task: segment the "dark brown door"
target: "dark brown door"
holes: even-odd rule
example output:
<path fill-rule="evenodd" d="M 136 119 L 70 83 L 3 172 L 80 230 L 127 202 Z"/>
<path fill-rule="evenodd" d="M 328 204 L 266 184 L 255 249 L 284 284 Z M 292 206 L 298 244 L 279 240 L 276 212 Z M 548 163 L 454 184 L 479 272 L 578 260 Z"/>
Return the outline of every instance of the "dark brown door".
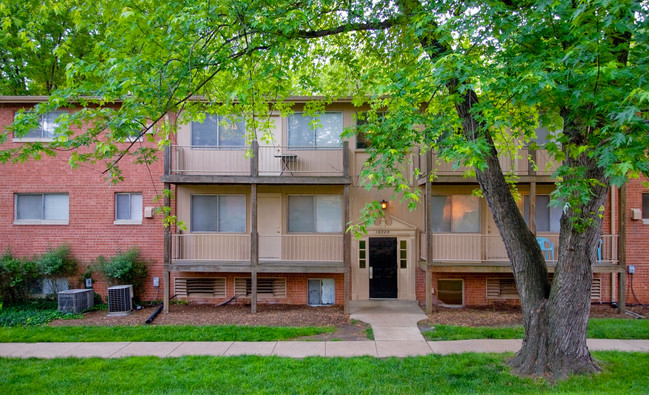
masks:
<path fill-rule="evenodd" d="M 369 238 L 369 261 L 371 274 L 370 281 L 370 298 L 397 298 L 397 238 Z"/>

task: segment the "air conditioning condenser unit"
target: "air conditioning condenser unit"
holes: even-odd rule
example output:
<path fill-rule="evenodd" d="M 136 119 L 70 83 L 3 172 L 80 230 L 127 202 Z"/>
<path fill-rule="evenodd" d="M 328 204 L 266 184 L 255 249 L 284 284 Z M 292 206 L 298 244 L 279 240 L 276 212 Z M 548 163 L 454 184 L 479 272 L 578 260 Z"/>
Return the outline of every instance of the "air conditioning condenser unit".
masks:
<path fill-rule="evenodd" d="M 119 285 L 108 288 L 108 316 L 124 316 L 130 314 L 132 311 L 133 287 L 132 285 Z"/>

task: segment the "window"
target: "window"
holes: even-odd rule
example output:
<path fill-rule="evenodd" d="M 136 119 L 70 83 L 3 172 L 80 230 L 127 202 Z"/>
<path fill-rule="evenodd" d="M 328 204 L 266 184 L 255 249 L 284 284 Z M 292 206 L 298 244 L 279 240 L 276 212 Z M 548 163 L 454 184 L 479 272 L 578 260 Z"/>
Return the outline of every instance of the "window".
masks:
<path fill-rule="evenodd" d="M 370 148 L 371 144 L 366 132 L 359 130 L 365 125 L 369 123 L 367 119 L 366 119 L 367 113 L 363 119 L 356 118 L 357 133 L 356 136 L 356 149 L 365 149 Z M 379 123 L 383 121 L 385 117 L 386 112 L 378 112 L 377 115 Z"/>
<path fill-rule="evenodd" d="M 115 223 L 142 223 L 142 193 L 115 193 Z"/>
<path fill-rule="evenodd" d="M 67 224 L 69 220 L 69 198 L 67 193 L 42 193 L 38 194 L 15 194 L 15 223 L 38 224 Z"/>
<path fill-rule="evenodd" d="M 432 232 L 476 233 L 480 233 L 480 199 L 472 195 L 439 195 L 431 197 Z"/>
<path fill-rule="evenodd" d="M 240 148 L 245 147 L 245 123 L 242 119 L 233 123 L 225 117 L 207 114 L 203 122 L 192 122 L 191 130 L 192 146 L 215 147 L 223 147 Z"/>
<path fill-rule="evenodd" d="M 306 116 L 301 113 L 297 113 L 289 116 L 288 121 L 288 145 L 292 147 L 325 148 L 341 147 L 341 134 L 343 130 L 342 113 L 326 113 L 322 114 L 318 117 Z"/>
<path fill-rule="evenodd" d="M 407 267 L 407 241 L 405 240 L 400 240 L 399 244 L 400 256 L 399 255 L 400 263 L 400 268 L 402 269 L 406 269 Z"/>
<path fill-rule="evenodd" d="M 644 220 L 649 220 L 649 193 L 643 193 L 642 196 L 642 214 L 643 222 L 647 222 Z"/>
<path fill-rule="evenodd" d="M 191 231 L 196 232 L 219 232 L 244 233 L 246 229 L 246 197 L 243 195 L 193 195 L 191 198 Z"/>
<path fill-rule="evenodd" d="M 65 112 L 63 111 L 53 111 L 39 116 L 39 127 L 31 130 L 23 136 L 14 138 L 17 140 L 32 141 L 49 141 L 54 139 L 55 135 L 55 129 L 60 125 L 55 120 Z"/>
<path fill-rule="evenodd" d="M 437 279 L 437 292 L 439 301 L 444 304 L 449 305 L 464 305 L 463 290 L 463 280 L 459 279 Z"/>
<path fill-rule="evenodd" d="M 338 233 L 343 231 L 342 216 L 342 197 L 338 195 L 318 195 L 314 196 L 288 196 L 288 232 L 314 233 Z"/>
<path fill-rule="evenodd" d="M 536 195 L 536 202 L 535 212 L 536 224 L 536 232 L 547 232 L 558 233 L 560 230 L 561 209 L 557 207 L 550 207 L 550 195 Z M 524 212 L 523 212 L 525 221 L 529 224 L 529 197 L 527 194 L 524 198 Z"/>
<path fill-rule="evenodd" d="M 359 243 L 359 268 L 364 269 L 366 268 L 367 256 L 367 251 L 366 246 L 367 244 L 365 240 L 360 240 Z"/>

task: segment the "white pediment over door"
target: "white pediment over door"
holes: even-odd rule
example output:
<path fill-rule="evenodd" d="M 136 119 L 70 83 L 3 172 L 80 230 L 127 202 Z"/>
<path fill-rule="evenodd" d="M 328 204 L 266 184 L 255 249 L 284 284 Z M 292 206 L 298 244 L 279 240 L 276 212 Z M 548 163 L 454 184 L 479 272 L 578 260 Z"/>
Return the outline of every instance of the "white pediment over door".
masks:
<path fill-rule="evenodd" d="M 387 216 L 379 219 L 372 224 L 367 227 L 367 232 L 372 234 L 391 233 L 415 233 L 419 229 L 415 226 L 397 218 Z"/>

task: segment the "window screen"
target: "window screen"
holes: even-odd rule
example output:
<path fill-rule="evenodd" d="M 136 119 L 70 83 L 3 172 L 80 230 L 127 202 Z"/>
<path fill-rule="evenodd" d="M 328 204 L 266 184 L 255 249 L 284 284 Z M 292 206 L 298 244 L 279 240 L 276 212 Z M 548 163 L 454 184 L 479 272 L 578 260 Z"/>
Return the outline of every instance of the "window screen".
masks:
<path fill-rule="evenodd" d="M 233 122 L 223 117 L 215 115 L 206 115 L 204 122 L 192 122 L 192 146 L 219 147 L 245 147 L 245 121 L 239 121 Z"/>
<path fill-rule="evenodd" d="M 472 195 L 444 195 L 431 196 L 431 209 L 432 231 L 437 232 L 476 233 L 480 232 L 480 199 Z"/>
<path fill-rule="evenodd" d="M 335 233 L 342 232 L 342 198 L 338 195 L 316 195 L 314 196 L 289 196 L 288 201 L 288 231 L 298 233 Z"/>
<path fill-rule="evenodd" d="M 245 232 L 246 212 L 246 201 L 245 196 L 239 195 L 193 195 L 191 198 L 191 231 L 200 232 L 220 232 L 241 233 Z"/>
<path fill-rule="evenodd" d="M 542 232 L 547 232 L 558 233 L 560 230 L 560 220 L 562 212 L 560 208 L 550 206 L 550 195 L 536 195 L 536 202 L 535 212 L 536 224 L 536 230 Z M 525 221 L 529 224 L 529 197 L 527 194 L 524 198 L 524 205 L 523 212 Z"/>
<path fill-rule="evenodd" d="M 307 116 L 300 113 L 292 114 L 288 119 L 288 144 L 292 147 L 327 148 L 341 147 L 341 134 L 343 130 L 342 113 L 326 113 L 322 114 L 318 117 Z"/>

